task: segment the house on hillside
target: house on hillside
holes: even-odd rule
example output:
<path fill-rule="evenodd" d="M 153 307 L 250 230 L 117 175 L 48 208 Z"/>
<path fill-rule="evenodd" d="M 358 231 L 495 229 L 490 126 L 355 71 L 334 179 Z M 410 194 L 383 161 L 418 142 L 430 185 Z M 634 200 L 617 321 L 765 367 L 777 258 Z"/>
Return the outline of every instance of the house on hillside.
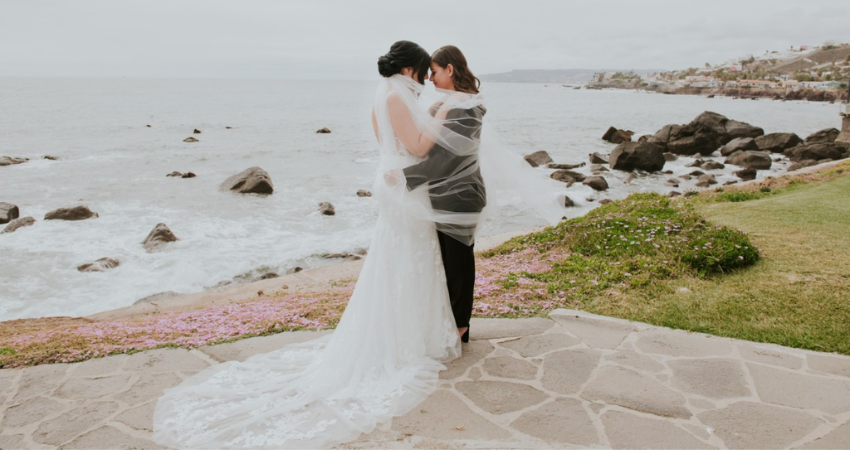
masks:
<path fill-rule="evenodd" d="M 777 83 L 773 81 L 767 80 L 739 80 L 739 86 L 744 87 L 767 88 L 773 88 L 777 87 Z"/>
<path fill-rule="evenodd" d="M 781 82 L 781 86 L 786 88 L 790 88 L 795 91 L 801 88 L 801 84 L 799 81 L 795 80 L 786 79 Z"/>

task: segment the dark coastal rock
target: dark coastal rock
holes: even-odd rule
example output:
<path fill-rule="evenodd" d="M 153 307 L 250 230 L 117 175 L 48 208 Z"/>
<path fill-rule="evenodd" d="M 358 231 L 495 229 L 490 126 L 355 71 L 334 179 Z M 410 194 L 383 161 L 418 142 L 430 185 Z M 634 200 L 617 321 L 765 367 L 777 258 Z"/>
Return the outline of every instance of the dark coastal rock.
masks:
<path fill-rule="evenodd" d="M 77 267 L 77 270 L 81 272 L 102 272 L 119 266 L 120 262 L 119 260 L 107 257 L 103 257 L 91 263 L 86 263 L 81 265 Z"/>
<path fill-rule="evenodd" d="M 678 159 L 678 156 L 672 153 L 668 152 L 664 152 L 663 155 L 665 159 L 665 161 L 674 161 Z"/>
<path fill-rule="evenodd" d="M 181 178 L 193 178 L 197 176 L 195 173 L 191 172 L 186 172 L 188 173 L 182 174 Z"/>
<path fill-rule="evenodd" d="M 358 255 L 347 253 L 327 253 L 320 256 L 325 259 L 345 259 L 350 261 L 354 261 L 362 259 L 362 257 Z"/>
<path fill-rule="evenodd" d="M 361 248 L 363 247 L 355 249 L 355 254 L 359 255 L 364 256 L 368 253 L 368 250 L 365 248 Z"/>
<path fill-rule="evenodd" d="M 61 220 L 76 221 L 99 217 L 99 214 L 91 211 L 87 206 L 80 206 L 65 208 L 60 208 L 47 213 L 44 218 L 44 220 Z"/>
<path fill-rule="evenodd" d="M 268 272 L 254 279 L 253 281 L 258 281 L 276 278 L 280 277 L 280 275 L 274 272 Z"/>
<path fill-rule="evenodd" d="M 673 197 L 677 197 L 682 195 L 683 194 L 677 191 L 670 191 L 667 195 L 672 198 Z"/>
<path fill-rule="evenodd" d="M 625 142 L 630 142 L 634 132 L 626 130 L 620 130 L 614 127 L 609 127 L 609 128 L 602 137 L 603 140 L 613 143 L 618 144 Z"/>
<path fill-rule="evenodd" d="M 756 138 L 755 142 L 759 150 L 774 153 L 781 153 L 790 148 L 792 148 L 803 143 L 802 139 L 794 133 L 771 133 Z"/>
<path fill-rule="evenodd" d="M 9 233 L 13 232 L 18 229 L 23 227 L 32 226 L 37 221 L 32 217 L 29 216 L 21 218 L 15 219 L 9 222 L 6 226 L 1 233 Z"/>
<path fill-rule="evenodd" d="M 142 243 L 147 252 L 153 252 L 161 249 L 165 244 L 179 240 L 169 228 L 163 223 L 158 223 L 145 239 Z"/>
<path fill-rule="evenodd" d="M 724 186 L 729 185 L 737 184 L 738 182 L 738 180 L 726 180 L 728 181 L 724 182 Z"/>
<path fill-rule="evenodd" d="M 223 190 L 228 190 L 243 194 L 272 194 L 274 191 L 273 183 L 268 173 L 260 167 L 255 166 L 247 169 L 240 173 L 230 177 L 224 181 L 220 187 Z"/>
<path fill-rule="evenodd" d="M 320 204 L 319 202 L 319 207 L 318 211 L 322 214 L 331 216 L 335 215 L 335 209 L 333 205 L 329 202 L 321 202 Z"/>
<path fill-rule="evenodd" d="M 703 163 L 704 165 L 704 160 L 700 158 L 698 158 L 696 159 L 690 163 L 686 164 L 685 167 L 700 167 Z"/>
<path fill-rule="evenodd" d="M 738 137 L 755 137 L 764 134 L 763 129 L 741 122 L 729 119 L 722 115 L 707 111 L 698 116 L 687 125 L 667 125 L 657 132 L 649 141 L 658 144 L 671 153 L 683 155 L 693 155 L 698 153 L 705 156 L 709 155 L 725 144 Z"/>
<path fill-rule="evenodd" d="M 740 151 L 728 156 L 724 162 L 726 164 L 731 164 L 743 167 L 761 170 L 765 170 L 770 168 L 772 164 L 770 153 L 749 150 L 751 151 Z"/>
<path fill-rule="evenodd" d="M 608 164 L 609 162 L 609 156 L 596 152 L 593 153 L 589 155 L 590 163 L 593 164 Z"/>
<path fill-rule="evenodd" d="M 624 184 L 629 184 L 638 176 L 634 173 L 631 173 L 625 177 L 623 181 Z"/>
<path fill-rule="evenodd" d="M 0 202 L 0 224 L 5 224 L 10 222 L 15 219 L 19 218 L 20 212 L 18 206 L 8 203 Z"/>
<path fill-rule="evenodd" d="M 832 143 L 817 142 L 815 143 L 807 143 L 787 150 L 782 153 L 791 160 L 796 162 L 809 159 L 814 160 L 830 159 L 835 160 L 842 159 L 844 155 L 841 148 Z"/>
<path fill-rule="evenodd" d="M 233 127 L 231 126 L 226 126 L 225 129 L 233 129 Z"/>
<path fill-rule="evenodd" d="M 183 142 L 187 142 L 191 143 L 194 142 L 198 142 L 200 141 L 196 138 L 192 137 L 189 137 L 185 139 L 184 138 Z"/>
<path fill-rule="evenodd" d="M 547 168 L 553 169 L 568 170 L 583 167 L 587 164 L 583 162 L 582 163 L 574 164 L 564 164 L 548 163 Z"/>
<path fill-rule="evenodd" d="M 26 158 L 4 156 L 0 156 L 0 166 L 5 166 L 21 164 L 30 160 Z"/>
<path fill-rule="evenodd" d="M 691 172 L 687 175 L 699 177 L 705 174 L 705 173 L 700 170 L 695 170 Z"/>
<path fill-rule="evenodd" d="M 581 173 L 570 170 L 562 169 L 564 170 L 558 170 L 552 173 L 550 176 L 553 179 L 564 182 L 580 182 L 584 180 L 585 176 Z"/>
<path fill-rule="evenodd" d="M 828 128 L 826 129 L 820 130 L 807 136 L 805 140 L 805 144 L 822 143 L 834 143 L 836 139 L 840 133 L 838 129 L 834 128 Z"/>
<path fill-rule="evenodd" d="M 675 187 L 679 187 L 679 180 L 675 178 L 671 178 L 671 179 L 666 180 L 665 184 L 669 186 Z"/>
<path fill-rule="evenodd" d="M 585 178 L 582 182 L 582 184 L 586 185 L 597 191 L 602 191 L 606 190 L 610 187 L 604 177 L 600 176 L 591 176 Z"/>
<path fill-rule="evenodd" d="M 699 167 L 705 170 L 717 170 L 725 168 L 724 164 L 713 160 L 709 160 L 705 162 Z"/>
<path fill-rule="evenodd" d="M 645 142 L 649 140 L 652 136 L 653 135 L 641 135 L 637 140 L 637 142 Z"/>
<path fill-rule="evenodd" d="M 818 161 L 808 159 L 804 160 L 792 163 L 787 169 L 787 172 L 795 171 L 806 167 L 810 167 L 818 164 Z"/>
<path fill-rule="evenodd" d="M 748 137 L 734 139 L 721 147 L 720 152 L 721 156 L 728 156 L 738 151 L 757 150 L 759 149 L 755 139 Z"/>
<path fill-rule="evenodd" d="M 576 205 L 575 204 L 571 198 L 565 195 L 560 195 L 559 197 L 558 195 L 559 202 L 565 207 L 573 207 Z"/>
<path fill-rule="evenodd" d="M 553 162 L 552 158 L 545 150 L 541 150 L 525 156 L 524 159 L 533 167 L 545 166 L 546 165 Z"/>
<path fill-rule="evenodd" d="M 693 178 L 692 176 L 688 174 L 683 174 L 685 175 L 679 175 L 678 177 L 683 180 L 691 180 Z"/>
<path fill-rule="evenodd" d="M 609 158 L 611 168 L 624 171 L 643 170 L 649 172 L 653 172 L 662 170 L 666 161 L 663 155 L 663 148 L 650 142 L 637 143 L 629 142 L 624 142 L 616 147 L 612 152 Z"/>
<path fill-rule="evenodd" d="M 183 175 L 183 173 L 178 171 L 174 171 L 166 175 L 168 177 L 182 177 Z"/>
<path fill-rule="evenodd" d="M 194 129 L 193 132 L 193 134 L 201 134 L 201 130 L 197 129 Z"/>
<path fill-rule="evenodd" d="M 45 155 L 43 158 L 43 159 L 55 161 L 60 159 L 59 158 L 58 156 L 50 155 Z"/>
<path fill-rule="evenodd" d="M 739 177 L 743 181 L 747 181 L 754 180 L 757 174 L 757 170 L 752 168 L 748 168 L 733 172 L 733 174 Z"/>
<path fill-rule="evenodd" d="M 371 197 L 372 195 L 372 193 L 366 190 L 363 190 L 361 189 L 357 191 L 356 194 L 359 197 Z"/>
<path fill-rule="evenodd" d="M 718 183 L 716 180 L 715 175 L 711 174 L 705 174 L 701 176 L 700 176 L 697 181 L 696 186 L 701 187 L 704 187 L 709 185 L 713 185 Z M 702 184 L 705 184 L 705 186 L 702 186 Z"/>
<path fill-rule="evenodd" d="M 153 125 L 147 124 L 146 127 L 151 128 L 152 126 Z"/>
<path fill-rule="evenodd" d="M 725 127 L 729 140 L 746 137 L 753 138 L 764 135 L 764 129 L 742 122 L 730 119 L 726 122 Z"/>
<path fill-rule="evenodd" d="M 601 205 L 606 205 L 614 202 L 613 201 L 613 200 L 605 198 L 606 199 L 602 199 L 597 202 Z"/>
<path fill-rule="evenodd" d="M 330 129 L 325 127 L 326 128 L 322 128 L 316 131 L 317 134 L 327 134 L 331 133 L 331 131 Z"/>
<path fill-rule="evenodd" d="M 590 171 L 595 174 L 597 174 L 601 172 L 608 172 L 609 170 L 608 168 L 601 164 L 592 164 L 590 168 Z"/>

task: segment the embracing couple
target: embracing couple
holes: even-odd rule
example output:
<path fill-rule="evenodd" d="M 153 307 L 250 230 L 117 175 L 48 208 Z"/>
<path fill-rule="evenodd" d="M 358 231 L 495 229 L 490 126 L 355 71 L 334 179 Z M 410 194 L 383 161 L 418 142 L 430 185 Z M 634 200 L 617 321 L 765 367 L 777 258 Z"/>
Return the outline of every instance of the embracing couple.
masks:
<path fill-rule="evenodd" d="M 461 51 L 453 46 L 442 47 L 431 55 L 415 43 L 400 40 L 378 62 L 379 73 L 384 77 L 378 88 L 371 118 L 380 150 L 380 161 L 373 189 L 380 211 L 369 251 L 349 303 L 335 331 L 320 338 L 254 356 L 243 362 L 230 361 L 208 368 L 166 392 L 157 403 L 154 418 L 154 439 L 161 445 L 183 448 L 310 448 L 335 446 L 372 431 L 377 425 L 409 411 L 435 391 L 443 364 L 461 355 L 461 340 L 467 341 L 475 277 L 473 247 L 475 233 L 493 201 L 483 186 L 522 177 L 510 171 L 500 171 L 510 158 L 496 151 L 498 145 L 482 145 L 482 121 L 486 111 L 476 77 L 472 74 Z M 553 199 L 552 216 L 559 220 L 562 211 Z M 517 155 L 517 167 L 528 168 Z M 427 78 L 436 89 L 425 90 Z M 541 198 L 540 189 L 528 189 Z"/>

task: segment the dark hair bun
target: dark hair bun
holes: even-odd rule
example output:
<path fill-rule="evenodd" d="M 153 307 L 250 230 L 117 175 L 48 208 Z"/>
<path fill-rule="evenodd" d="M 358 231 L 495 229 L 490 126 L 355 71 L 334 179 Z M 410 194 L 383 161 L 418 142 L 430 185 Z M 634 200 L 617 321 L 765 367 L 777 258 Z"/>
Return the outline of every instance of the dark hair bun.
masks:
<path fill-rule="evenodd" d="M 399 68 L 395 64 L 386 54 L 378 59 L 378 70 L 380 75 L 384 77 L 389 77 L 399 72 Z"/>
<path fill-rule="evenodd" d="M 421 46 L 409 41 L 398 41 L 392 45 L 389 52 L 378 59 L 378 73 L 384 77 L 390 77 L 401 72 L 403 68 L 413 68 L 413 74 L 417 79 L 420 84 L 424 84 L 424 77 L 426 76 L 430 66 L 430 56 Z"/>

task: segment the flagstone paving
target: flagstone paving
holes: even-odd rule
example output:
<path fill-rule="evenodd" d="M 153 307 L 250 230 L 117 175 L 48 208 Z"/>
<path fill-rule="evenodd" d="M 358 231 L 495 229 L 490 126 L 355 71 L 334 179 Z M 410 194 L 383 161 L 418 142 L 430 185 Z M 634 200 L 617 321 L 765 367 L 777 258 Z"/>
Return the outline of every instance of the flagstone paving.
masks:
<path fill-rule="evenodd" d="M 347 444 L 343 448 L 737 448 L 850 448 L 850 357 L 813 352 L 673 330 L 567 310 L 555 310 L 546 318 L 520 319 L 473 319 L 471 331 L 472 342 L 465 344 L 463 356 L 447 364 L 437 391 L 412 411 Z M 329 332 L 294 332 L 190 350 L 162 349 L 75 363 L 0 370 L 0 449 L 33 448 L 160 448 L 151 439 L 152 414 L 159 395 L 203 368 L 229 360 L 239 360 L 292 343 L 311 339 Z"/>

